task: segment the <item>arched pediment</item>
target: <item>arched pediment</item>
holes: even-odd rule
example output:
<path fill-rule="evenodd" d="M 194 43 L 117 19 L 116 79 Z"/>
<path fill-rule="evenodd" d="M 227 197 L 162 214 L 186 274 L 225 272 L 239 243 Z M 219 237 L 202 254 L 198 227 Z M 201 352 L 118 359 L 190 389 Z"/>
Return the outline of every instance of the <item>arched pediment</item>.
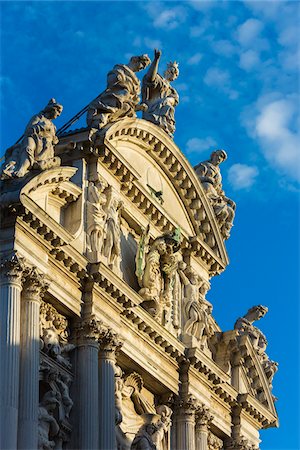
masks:
<path fill-rule="evenodd" d="M 140 186 L 149 191 L 151 187 L 157 190 L 163 189 L 164 203 L 158 207 L 168 216 L 174 219 L 177 224 L 182 228 L 183 232 L 191 243 L 196 254 L 202 256 L 203 250 L 208 249 L 220 263 L 216 273 L 224 269 L 228 263 L 228 259 L 224 243 L 212 209 L 194 170 L 183 154 L 166 133 L 147 121 L 138 119 L 125 119 L 114 124 L 105 130 L 98 137 L 95 143 L 103 162 L 108 164 L 109 169 L 121 172 L 121 165 L 125 166 L 127 177 L 122 177 L 123 189 L 126 193 L 126 182 L 129 191 Z"/>
<path fill-rule="evenodd" d="M 77 172 L 77 168 L 71 167 L 60 167 L 44 171 L 33 177 L 21 188 L 19 196 L 21 202 L 28 211 L 41 218 L 44 224 L 48 223 L 49 229 L 53 230 L 53 225 L 57 231 L 60 229 L 65 242 L 70 242 L 76 238 L 81 231 L 82 221 L 82 189 L 69 180 Z"/>

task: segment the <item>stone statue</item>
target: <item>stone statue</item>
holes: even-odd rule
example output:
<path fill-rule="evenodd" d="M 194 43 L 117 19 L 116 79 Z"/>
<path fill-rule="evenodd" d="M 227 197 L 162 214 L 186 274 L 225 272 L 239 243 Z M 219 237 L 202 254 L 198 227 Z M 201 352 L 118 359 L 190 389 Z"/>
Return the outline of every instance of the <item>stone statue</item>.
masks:
<path fill-rule="evenodd" d="M 278 369 L 278 363 L 270 360 L 266 353 L 267 344 L 267 340 L 264 334 L 257 327 L 253 325 L 253 321 L 254 322 L 261 319 L 268 312 L 268 308 L 261 305 L 251 307 L 248 311 L 244 316 L 239 318 L 234 325 L 234 329 L 238 330 L 240 335 L 247 335 L 250 339 L 264 370 L 265 373 L 268 380 L 270 389 L 272 388 L 272 382 L 274 375 Z"/>
<path fill-rule="evenodd" d="M 67 419 L 69 419 L 71 409 L 72 409 L 74 403 L 70 396 L 69 389 L 71 383 L 71 379 L 68 375 L 64 374 L 61 374 L 60 378 L 58 377 L 56 381 L 60 391 L 61 401 L 62 405 L 64 409 L 65 417 Z"/>
<path fill-rule="evenodd" d="M 90 103 L 87 113 L 87 123 L 88 127 L 98 130 L 104 128 L 108 123 L 112 123 L 124 117 L 128 117 L 132 118 L 136 117 L 136 110 L 142 109 L 143 105 L 138 105 L 140 100 L 139 96 L 140 92 L 140 83 L 135 73 L 145 69 L 150 63 L 149 55 L 133 56 L 127 65 L 122 64 L 118 64 L 107 74 L 107 88 L 99 96 Z"/>
<path fill-rule="evenodd" d="M 156 411 L 160 418 L 156 423 L 157 430 L 153 435 L 153 440 L 158 450 L 170 450 L 170 431 L 171 423 L 172 409 L 165 405 L 160 405 L 156 407 Z"/>
<path fill-rule="evenodd" d="M 142 236 L 139 245 L 136 260 L 136 272 L 139 284 L 141 287 L 139 293 L 143 298 L 145 302 L 150 302 L 145 306 L 149 313 L 155 317 L 160 317 L 164 325 L 169 319 L 169 314 L 168 310 L 171 304 L 175 276 L 179 260 L 175 254 L 180 249 L 180 231 L 178 228 L 173 234 L 166 234 L 155 239 L 149 247 L 149 228 L 147 227 Z"/>
<path fill-rule="evenodd" d="M 155 439 L 155 434 L 157 433 L 158 429 L 156 422 L 158 417 L 156 414 L 148 414 L 145 419 L 146 423 L 140 428 L 133 441 L 131 445 L 131 450 L 159 450 L 154 441 Z"/>
<path fill-rule="evenodd" d="M 88 187 L 86 209 L 87 207 L 87 241 L 88 247 L 91 252 L 101 252 L 103 244 L 104 238 L 104 231 L 107 213 L 104 210 L 104 206 L 106 202 L 106 196 L 103 194 L 104 186 L 98 178 L 98 180 L 89 182 Z"/>
<path fill-rule="evenodd" d="M 49 450 L 55 448 L 55 441 L 52 439 L 59 434 L 60 428 L 54 416 L 54 412 L 57 407 L 59 403 L 55 393 L 51 391 L 46 392 L 41 401 L 38 410 L 38 450 Z"/>
<path fill-rule="evenodd" d="M 175 108 L 179 101 L 179 97 L 177 91 L 171 86 L 170 82 L 175 80 L 179 74 L 178 64 L 174 62 L 169 63 L 163 77 L 158 73 L 158 66 L 161 55 L 161 50 L 155 50 L 154 55 L 154 59 L 146 75 L 144 76 L 142 86 L 142 102 L 149 107 L 143 112 L 143 119 L 147 120 L 157 125 L 172 137 L 175 130 L 175 120 L 174 116 Z"/>
<path fill-rule="evenodd" d="M 118 366 L 116 376 L 115 394 L 116 412 L 116 422 L 117 448 L 120 450 L 129 450 L 134 437 L 144 422 L 143 417 L 148 414 L 156 414 L 155 407 L 151 405 L 142 394 L 143 382 L 142 377 L 138 374 L 134 372 L 123 378 L 121 369 Z"/>
<path fill-rule="evenodd" d="M 5 179 L 15 177 L 23 177 L 26 173 L 32 169 L 46 170 L 60 165 L 60 158 L 54 156 L 54 146 L 58 143 L 58 139 L 56 135 L 56 128 L 52 121 L 61 114 L 63 107 L 54 100 L 56 99 L 51 99 L 43 110 L 33 116 L 27 125 L 24 134 L 19 142 L 6 150 L 5 156 L 5 160 L 0 170 L 1 179 Z"/>
<path fill-rule="evenodd" d="M 103 249 L 104 256 L 107 258 L 108 264 L 112 269 L 116 261 L 121 255 L 121 248 L 120 243 L 121 239 L 120 220 L 120 212 L 123 207 L 123 203 L 118 196 L 114 191 L 111 186 L 107 195 L 107 201 L 105 209 L 106 214 L 105 235 L 106 235 L 104 244 Z"/>
<path fill-rule="evenodd" d="M 184 287 L 183 314 L 183 334 L 193 336 L 203 344 L 211 333 L 208 318 L 211 314 L 212 310 L 212 305 L 205 299 L 205 295 L 210 285 L 202 279 L 191 266 L 188 266 L 185 271 L 181 271 L 180 273 Z"/>
<path fill-rule="evenodd" d="M 67 368 L 72 368 L 68 354 L 76 347 L 74 345 L 68 343 L 68 323 L 66 318 L 57 312 L 57 310 L 50 304 L 42 301 L 40 311 L 40 326 L 41 346 L 41 350 Z"/>
<path fill-rule="evenodd" d="M 212 153 L 210 159 L 200 163 L 196 166 L 194 168 L 199 179 L 213 208 L 221 233 L 224 239 L 228 239 L 230 235 L 230 231 L 233 224 L 233 218 L 234 220 L 236 206 L 234 202 L 226 196 L 222 188 L 222 179 L 219 165 L 228 158 L 225 150 L 217 150 Z"/>

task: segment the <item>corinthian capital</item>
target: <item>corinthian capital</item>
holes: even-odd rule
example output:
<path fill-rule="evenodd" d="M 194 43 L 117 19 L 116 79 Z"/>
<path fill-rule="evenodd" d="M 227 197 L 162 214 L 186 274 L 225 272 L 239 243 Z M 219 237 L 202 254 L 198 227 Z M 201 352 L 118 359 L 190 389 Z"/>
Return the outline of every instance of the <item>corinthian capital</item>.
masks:
<path fill-rule="evenodd" d="M 103 330 L 103 325 L 101 321 L 97 320 L 96 320 L 94 316 L 82 320 L 76 324 L 76 333 L 79 344 L 80 343 L 91 341 L 97 342 L 99 339 Z"/>
<path fill-rule="evenodd" d="M 197 407 L 196 413 L 195 416 L 196 421 L 196 425 L 203 426 L 208 426 L 209 423 L 213 420 L 213 416 L 210 412 L 210 409 L 206 406 L 203 404 L 199 403 Z"/>
<path fill-rule="evenodd" d="M 105 351 L 115 352 L 120 349 L 123 343 L 122 341 L 119 337 L 119 335 L 109 328 L 105 329 L 103 329 L 100 334 L 99 339 L 100 350 Z"/>
<path fill-rule="evenodd" d="M 49 282 L 46 280 L 45 275 L 39 272 L 36 267 L 26 268 L 23 274 L 23 288 L 25 296 L 42 298 L 49 286 Z"/>
<path fill-rule="evenodd" d="M 20 283 L 22 278 L 23 272 L 25 269 L 25 258 L 21 257 L 16 253 L 11 254 L 5 258 L 2 259 L 0 263 L 0 268 L 1 282 Z"/>
<path fill-rule="evenodd" d="M 187 414 L 195 414 L 195 413 L 197 410 L 199 404 L 198 400 L 192 395 L 190 394 L 185 397 L 186 398 L 181 399 L 177 402 L 177 406 L 181 411 L 182 413 Z"/>

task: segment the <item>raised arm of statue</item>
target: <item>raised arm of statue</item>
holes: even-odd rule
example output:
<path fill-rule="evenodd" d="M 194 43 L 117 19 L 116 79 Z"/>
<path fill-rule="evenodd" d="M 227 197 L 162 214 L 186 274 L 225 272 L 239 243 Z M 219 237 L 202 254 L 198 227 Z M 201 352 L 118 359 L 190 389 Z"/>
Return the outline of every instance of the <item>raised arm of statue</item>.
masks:
<path fill-rule="evenodd" d="M 156 49 L 154 51 L 154 59 L 151 64 L 148 71 L 145 76 L 144 79 L 149 82 L 153 82 L 155 79 L 157 75 L 158 71 L 158 66 L 161 55 L 162 52 L 160 50 Z"/>

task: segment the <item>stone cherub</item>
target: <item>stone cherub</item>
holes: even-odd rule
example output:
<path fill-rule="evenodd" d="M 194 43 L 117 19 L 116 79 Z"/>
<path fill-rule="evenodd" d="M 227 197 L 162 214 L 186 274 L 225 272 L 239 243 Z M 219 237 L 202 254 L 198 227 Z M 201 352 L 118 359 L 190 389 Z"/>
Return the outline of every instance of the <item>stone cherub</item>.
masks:
<path fill-rule="evenodd" d="M 143 79 L 142 86 L 142 102 L 147 105 L 147 109 L 143 111 L 143 119 L 147 120 L 157 125 L 172 137 L 175 130 L 175 120 L 174 116 L 175 108 L 179 101 L 179 97 L 177 92 L 174 87 L 171 86 L 170 82 L 174 81 L 179 75 L 178 63 L 174 62 L 169 63 L 163 77 L 158 73 L 158 66 L 161 55 L 161 51 L 156 49 L 154 53 L 154 59 L 150 66 L 148 71 Z"/>
<path fill-rule="evenodd" d="M 267 340 L 265 336 L 253 323 L 254 322 L 261 319 L 268 312 L 268 308 L 261 305 L 251 307 L 246 314 L 238 319 L 237 320 L 234 326 L 234 329 L 238 330 L 241 335 L 248 335 L 261 363 L 269 383 L 269 387 L 272 388 L 272 382 L 274 375 L 278 369 L 278 363 L 274 361 L 270 360 L 266 353 L 267 344 Z"/>
<path fill-rule="evenodd" d="M 225 195 L 222 186 L 222 179 L 219 165 L 228 158 L 225 150 L 217 150 L 212 153 L 210 159 L 200 163 L 194 167 L 196 173 L 213 208 L 222 235 L 224 239 L 228 239 L 230 235 L 230 230 L 233 224 L 233 220 L 235 215 L 236 204 Z"/>
<path fill-rule="evenodd" d="M 208 319 L 212 311 L 212 305 L 205 299 L 205 295 L 209 287 L 209 283 L 202 279 L 190 265 L 184 271 L 180 271 L 180 275 L 184 286 L 183 313 L 183 334 L 193 336 L 203 344 L 204 344 L 207 337 L 211 335 L 211 331 Z"/>
<path fill-rule="evenodd" d="M 45 170 L 60 165 L 60 158 L 54 156 L 54 146 L 58 143 L 58 139 L 56 135 L 56 128 L 52 121 L 61 114 L 63 107 L 52 98 L 48 103 L 44 109 L 32 117 L 27 125 L 21 140 L 6 150 L 5 156 L 5 160 L 0 170 L 0 175 L 1 179 L 6 179 L 14 177 L 20 178 L 24 176 L 29 170 L 34 169 Z"/>
<path fill-rule="evenodd" d="M 133 56 L 127 65 L 123 64 L 116 64 L 107 76 L 107 87 L 100 95 L 89 104 L 87 114 L 87 123 L 88 127 L 98 130 L 104 128 L 108 123 L 112 123 L 124 117 L 136 117 L 136 110 L 143 109 L 143 105 L 139 105 L 140 83 L 135 73 L 144 69 L 150 64 L 150 60 L 147 54 L 139 56 Z"/>

